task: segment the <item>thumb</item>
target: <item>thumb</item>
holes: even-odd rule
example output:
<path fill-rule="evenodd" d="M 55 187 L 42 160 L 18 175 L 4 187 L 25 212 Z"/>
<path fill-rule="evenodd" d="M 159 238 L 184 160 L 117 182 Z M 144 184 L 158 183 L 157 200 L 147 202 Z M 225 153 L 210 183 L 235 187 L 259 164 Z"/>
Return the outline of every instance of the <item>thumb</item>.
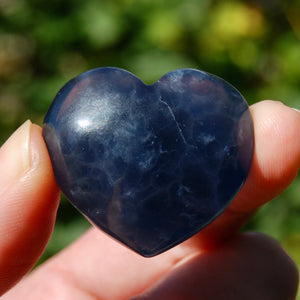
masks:
<path fill-rule="evenodd" d="M 0 295 L 15 284 L 25 274 L 29 271 L 36 262 L 42 253 L 51 234 L 54 225 L 56 213 L 59 201 L 59 191 L 55 182 L 49 157 L 41 133 L 41 128 L 27 121 L 14 133 L 0 149 L 0 163 L 1 167 L 0 174 Z"/>

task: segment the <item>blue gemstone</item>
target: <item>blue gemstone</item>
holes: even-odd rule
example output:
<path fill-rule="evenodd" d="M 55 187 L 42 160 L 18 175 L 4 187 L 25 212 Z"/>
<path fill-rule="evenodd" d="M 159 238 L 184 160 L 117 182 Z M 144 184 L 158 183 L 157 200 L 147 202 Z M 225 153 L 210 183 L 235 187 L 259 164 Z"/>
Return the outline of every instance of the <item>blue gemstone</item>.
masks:
<path fill-rule="evenodd" d="M 45 117 L 43 128 L 43 133 L 53 166 L 55 177 L 63 193 L 90 221 L 115 238 L 142 255 L 148 257 L 156 255 L 182 242 L 205 227 L 224 211 L 240 189 L 248 174 L 252 159 L 254 144 L 253 124 L 247 103 L 238 91 L 222 79 L 198 70 L 188 69 L 175 70 L 165 75 L 152 85 L 146 85 L 131 73 L 117 68 L 106 67 L 88 71 L 69 81 L 58 93 Z"/>

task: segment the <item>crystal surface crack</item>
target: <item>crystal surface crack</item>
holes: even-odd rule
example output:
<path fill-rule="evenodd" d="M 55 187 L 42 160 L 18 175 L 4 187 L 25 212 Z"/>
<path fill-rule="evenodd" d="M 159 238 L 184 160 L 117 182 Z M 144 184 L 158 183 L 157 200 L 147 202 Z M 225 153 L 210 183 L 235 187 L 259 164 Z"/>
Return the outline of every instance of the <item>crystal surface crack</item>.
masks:
<path fill-rule="evenodd" d="M 173 111 L 171 107 L 168 104 L 168 103 L 162 100 L 162 96 L 161 98 L 160 96 L 159 101 L 167 107 L 175 123 L 178 130 L 179 134 L 182 139 L 185 145 L 186 144 L 187 146 L 187 142 L 183 134 L 183 132 L 178 123 L 175 116 Z"/>

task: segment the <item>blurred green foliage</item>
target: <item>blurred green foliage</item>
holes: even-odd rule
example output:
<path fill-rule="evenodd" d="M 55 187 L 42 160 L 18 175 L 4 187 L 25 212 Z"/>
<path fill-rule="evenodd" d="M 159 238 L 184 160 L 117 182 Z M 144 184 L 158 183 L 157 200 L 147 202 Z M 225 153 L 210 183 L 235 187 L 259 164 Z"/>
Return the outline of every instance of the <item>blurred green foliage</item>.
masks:
<path fill-rule="evenodd" d="M 42 124 L 43 117 L 56 93 L 63 84 L 71 78 L 88 69 L 104 66 L 115 66 L 127 69 L 134 73 L 147 83 L 152 83 L 167 72 L 179 68 L 191 67 L 201 69 L 222 77 L 237 87 L 251 104 L 262 99 L 277 99 L 292 107 L 300 108 L 299 88 L 300 84 L 300 52 L 299 48 L 300 24 L 298 13 L 300 9 L 300 1 L 270 1 L 164 0 L 67 0 L 61 1 L 23 0 L 0 0 L 0 140 L 1 144 L 24 121 L 29 118 L 34 122 Z M 246 228 L 268 233 L 280 240 L 300 266 L 300 258 L 298 249 L 300 245 L 300 185 L 299 175 L 292 186 L 279 197 L 260 210 Z M 89 225 L 64 198 L 58 213 L 58 219 L 54 234 L 43 258 L 51 256 L 82 233 Z"/>

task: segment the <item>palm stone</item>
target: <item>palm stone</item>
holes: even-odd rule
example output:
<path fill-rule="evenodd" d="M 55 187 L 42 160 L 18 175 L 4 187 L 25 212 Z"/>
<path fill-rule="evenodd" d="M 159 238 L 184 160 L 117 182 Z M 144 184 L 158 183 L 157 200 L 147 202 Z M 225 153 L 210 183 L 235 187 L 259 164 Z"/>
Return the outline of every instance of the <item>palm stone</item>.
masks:
<path fill-rule="evenodd" d="M 173 71 L 165 75 L 152 85 L 147 85 L 131 73 L 119 68 L 105 67 L 88 71 L 72 79 L 59 91 L 45 117 L 43 128 L 43 134 L 51 159 L 56 180 L 63 193 L 91 222 L 113 237 L 145 257 L 154 256 L 184 241 L 204 228 L 225 210 L 242 186 L 249 172 L 252 159 L 254 144 L 253 124 L 248 106 L 242 95 L 230 84 L 218 77 L 195 69 L 182 69 Z"/>

